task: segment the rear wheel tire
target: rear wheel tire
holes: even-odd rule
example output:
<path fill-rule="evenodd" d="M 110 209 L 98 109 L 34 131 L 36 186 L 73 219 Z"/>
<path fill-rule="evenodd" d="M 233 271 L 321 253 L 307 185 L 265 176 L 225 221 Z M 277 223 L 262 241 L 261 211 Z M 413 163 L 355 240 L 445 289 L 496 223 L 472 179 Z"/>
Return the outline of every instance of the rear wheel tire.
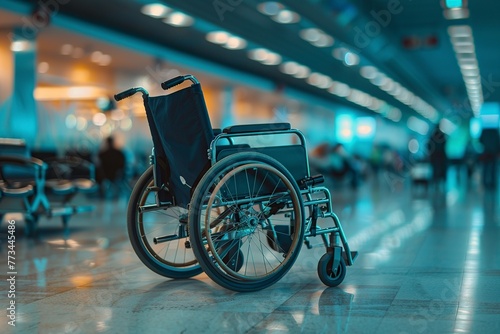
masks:
<path fill-rule="evenodd" d="M 187 278 L 200 274 L 202 270 L 195 257 L 189 243 L 187 231 L 187 219 L 188 211 L 184 208 L 168 205 L 156 206 L 156 191 L 154 187 L 153 166 L 150 166 L 138 180 L 132 192 L 128 206 L 127 221 L 129 238 L 135 252 L 141 261 L 150 269 L 160 275 L 174 279 Z"/>
<path fill-rule="evenodd" d="M 245 292 L 263 289 L 275 283 L 285 275 L 296 260 L 303 242 L 304 228 L 304 208 L 299 188 L 290 173 L 279 162 L 264 154 L 244 152 L 232 155 L 219 161 L 205 174 L 194 191 L 189 212 L 189 225 L 191 245 L 196 256 L 206 274 L 218 284 L 231 290 Z M 286 230 L 290 243 L 285 252 L 280 246 L 270 248 L 268 232 L 281 233 Z M 236 265 L 232 265 L 228 257 L 237 258 Z M 238 255 L 243 255 L 241 261 Z M 271 243 L 276 244 L 275 238 Z"/>

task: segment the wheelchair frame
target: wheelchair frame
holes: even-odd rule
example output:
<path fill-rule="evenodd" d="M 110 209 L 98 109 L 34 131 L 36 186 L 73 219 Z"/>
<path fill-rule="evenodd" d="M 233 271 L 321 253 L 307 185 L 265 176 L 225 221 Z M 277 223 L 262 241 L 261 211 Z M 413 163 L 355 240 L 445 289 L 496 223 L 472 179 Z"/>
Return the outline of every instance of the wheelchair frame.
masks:
<path fill-rule="evenodd" d="M 330 191 L 325 186 L 316 186 L 324 180 L 322 176 L 311 176 L 305 138 L 299 130 L 289 128 L 274 130 L 270 127 L 260 131 L 257 124 L 247 132 L 244 127 L 233 133 L 228 127 L 214 137 L 208 149 L 207 156 L 211 163 L 211 169 L 205 173 L 192 194 L 189 211 L 179 214 L 176 234 L 159 235 L 153 238 L 154 244 L 173 241 L 177 241 L 176 255 L 179 248 L 192 249 L 200 267 L 193 265 L 193 259 L 184 263 L 166 261 L 168 246 L 162 261 L 150 242 L 146 241 L 145 222 L 142 217 L 149 211 L 167 210 L 175 205 L 175 199 L 171 202 L 162 202 L 159 195 L 160 189 L 166 189 L 165 185 L 158 182 L 157 167 L 158 161 L 153 147 L 150 163 L 152 166 L 143 175 L 136 186 L 129 202 L 128 217 L 129 236 L 135 251 L 146 266 L 161 275 L 174 278 L 190 277 L 200 273 L 202 268 L 217 284 L 236 291 L 253 291 L 268 287 L 283 277 L 295 261 L 303 241 L 308 248 L 312 248 L 309 238 L 320 235 L 326 250 L 318 264 L 318 274 L 322 282 L 329 286 L 338 286 L 343 280 L 346 273 L 346 265 L 351 266 L 359 253 L 350 251 L 346 236 L 338 217 L 333 211 Z M 290 134 L 298 137 L 305 156 L 306 175 L 300 180 L 294 179 L 284 165 L 264 154 L 252 152 L 251 148 L 219 160 L 217 158 L 219 141 L 227 140 L 231 146 L 235 138 L 255 136 L 278 135 Z M 262 168 L 273 173 L 278 180 L 272 194 L 266 194 L 267 201 L 259 196 L 252 198 L 254 189 L 246 200 L 236 199 L 232 202 L 222 202 L 219 192 L 226 177 L 221 176 L 233 174 L 235 184 L 237 172 L 244 171 L 248 182 L 248 172 Z M 244 255 L 241 250 L 243 237 L 250 238 L 249 248 L 251 243 L 251 234 L 259 228 L 268 232 L 267 242 L 271 247 L 276 246 L 275 251 L 282 253 L 285 260 L 269 273 L 262 276 L 257 275 L 257 269 L 255 276 L 239 273 L 242 268 Z M 189 80 L 195 85 L 200 84 L 193 75 L 178 76 L 161 84 L 162 88 L 166 90 Z M 290 198 L 294 199 L 293 191 L 299 200 L 278 202 L 272 199 L 280 181 L 288 186 L 288 191 L 277 194 L 290 194 Z M 290 225 L 277 231 L 278 225 L 271 222 L 269 215 L 274 213 L 289 217 Z M 143 87 L 130 89 L 114 96 L 117 102 L 140 91 L 146 100 L 149 94 Z M 221 214 L 219 210 L 213 223 L 208 223 L 209 218 L 208 209 L 217 201 L 224 203 L 214 207 L 225 208 Z M 285 234 L 296 241 L 291 242 L 298 250 L 281 247 L 282 241 L 278 233 Z M 334 227 L 322 228 L 316 224 L 319 218 L 332 219 Z M 144 205 L 145 193 L 156 192 L 154 203 Z M 205 214 L 205 230 L 201 225 L 203 210 L 208 210 Z M 246 204 L 247 218 L 238 209 Z M 294 220 L 297 215 L 302 219 L 298 222 L 304 226 L 297 227 Z M 219 224 L 228 228 L 211 232 Z M 254 201 L 259 201 L 260 212 L 256 212 Z M 295 228 L 300 231 L 299 236 L 293 234 Z M 208 198 L 206 193 L 217 192 Z M 250 160 L 237 160 L 248 156 Z M 310 214 L 305 217 L 306 207 Z"/>

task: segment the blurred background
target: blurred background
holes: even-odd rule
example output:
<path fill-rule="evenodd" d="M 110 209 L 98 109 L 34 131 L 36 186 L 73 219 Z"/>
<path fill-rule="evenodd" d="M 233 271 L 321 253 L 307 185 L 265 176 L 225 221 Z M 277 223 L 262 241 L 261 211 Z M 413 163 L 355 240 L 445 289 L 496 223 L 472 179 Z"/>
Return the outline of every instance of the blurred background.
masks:
<path fill-rule="evenodd" d="M 352 248 L 361 253 L 346 282 L 343 293 L 363 297 L 341 301 L 342 312 L 334 313 L 348 322 L 351 309 L 376 314 L 350 326 L 365 326 L 381 332 L 421 330 L 407 325 L 409 315 L 439 299 L 447 289 L 446 280 L 462 282 L 442 309 L 445 320 L 427 321 L 425 329 L 437 332 L 498 332 L 498 309 L 499 235 L 498 176 L 500 93 L 500 2 L 491 0 L 286 0 L 274 1 L 252 0 L 105 0 L 2 0 L 0 4 L 0 154 L 42 159 L 50 166 L 45 186 L 51 209 L 42 217 L 21 202 L 37 198 L 31 183 L 23 183 L 23 174 L 11 183 L 4 169 L 0 183 L 0 211 L 3 233 L 9 220 L 15 219 L 21 247 L 35 251 L 19 253 L 22 299 L 26 303 L 24 324 L 57 332 L 69 332 L 76 324 L 85 333 L 117 328 L 130 314 L 115 306 L 138 288 L 154 297 L 167 291 L 162 278 L 147 270 L 132 252 L 126 232 L 126 204 L 136 180 L 148 167 L 153 144 L 140 94 L 116 103 L 112 95 L 132 87 L 143 86 L 153 95 L 165 94 L 159 83 L 180 75 L 193 74 L 201 81 L 213 128 L 222 128 L 233 124 L 287 122 L 305 134 L 312 172 L 324 174 L 334 200 L 334 209 L 344 224 Z M 315 278 L 316 260 L 323 254 L 315 249 L 299 260 L 295 274 L 284 283 L 299 289 L 306 283 L 323 287 Z M 48 298 L 55 298 L 53 303 L 65 320 L 39 317 Z M 143 298 L 138 309 L 163 310 L 163 300 Z M 111 290 L 111 298 L 98 308 L 86 297 L 100 298 L 99 287 Z M 68 305 L 93 311 L 93 316 L 75 321 Z M 202 290 L 217 302 L 228 297 L 202 284 Z M 168 286 L 184 295 L 192 282 Z M 400 309 L 408 314 L 397 314 L 391 321 L 381 322 L 383 316 Z M 38 232 L 29 231 L 32 220 L 38 222 Z M 187 313 L 189 325 L 200 316 Z M 199 302 L 188 300 L 180 312 Z M 21 237 L 29 232 L 38 237 L 34 240 Z M 61 216 L 65 229 L 54 216 Z M 358 302 L 372 298 L 373 304 Z"/>
<path fill-rule="evenodd" d="M 362 178 L 388 169 L 392 172 L 426 174 L 427 167 L 416 162 L 432 160 L 428 142 L 436 128 L 443 132 L 446 158 L 459 174 L 474 177 L 474 168 L 485 148 L 479 139 L 483 128 L 498 128 L 500 73 L 497 63 L 499 51 L 494 42 L 498 24 L 493 1 L 354 1 L 235 1 L 231 2 L 171 1 L 156 3 L 149 1 L 53 1 L 44 2 L 28 1 L 4 1 L 0 8 L 3 37 L 0 42 L 1 71 L 0 78 L 1 137 L 24 138 L 33 155 L 41 158 L 73 153 L 99 165 L 98 155 L 107 137 L 112 136 L 126 158 L 126 178 L 134 178 L 145 169 L 152 145 L 140 96 L 115 104 L 111 96 L 133 86 L 143 86 L 154 95 L 163 93 L 158 84 L 180 74 L 193 73 L 202 83 L 213 127 L 222 127 L 233 124 L 286 121 L 305 133 L 310 150 L 322 171 L 338 179 L 348 174 L 356 174 L 350 182 L 355 187 Z"/>

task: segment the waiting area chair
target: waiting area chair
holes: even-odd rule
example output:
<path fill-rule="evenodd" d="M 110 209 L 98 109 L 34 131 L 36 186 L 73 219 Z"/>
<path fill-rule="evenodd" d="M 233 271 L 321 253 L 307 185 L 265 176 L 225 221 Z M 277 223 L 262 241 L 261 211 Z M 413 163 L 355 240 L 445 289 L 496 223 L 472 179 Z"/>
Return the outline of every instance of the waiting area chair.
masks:
<path fill-rule="evenodd" d="M 80 158 L 73 157 L 55 158 L 45 161 L 32 157 L 26 143 L 20 139 L 0 138 L 0 221 L 7 213 L 22 213 L 26 222 L 25 233 L 30 236 L 34 234 L 40 217 L 44 215 L 49 218 L 57 216 L 61 216 L 65 234 L 69 233 L 68 223 L 70 218 L 77 213 L 93 211 L 94 207 L 90 205 L 75 205 L 72 201 L 77 194 L 87 194 L 95 192 L 98 188 L 95 182 L 95 169 L 93 164 Z"/>

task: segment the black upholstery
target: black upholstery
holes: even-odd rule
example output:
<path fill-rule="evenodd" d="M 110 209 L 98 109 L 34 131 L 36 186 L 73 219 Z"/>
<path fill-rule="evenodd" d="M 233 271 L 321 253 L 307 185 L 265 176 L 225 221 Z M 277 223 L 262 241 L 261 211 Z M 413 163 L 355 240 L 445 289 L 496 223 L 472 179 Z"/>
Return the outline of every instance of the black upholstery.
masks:
<path fill-rule="evenodd" d="M 177 205 L 185 207 L 189 204 L 191 197 L 191 192 L 195 187 L 198 181 L 210 166 L 207 151 L 214 136 L 200 84 L 196 84 L 168 95 L 145 98 L 145 106 L 154 146 L 157 160 L 164 162 L 165 167 L 161 168 L 161 163 L 156 164 L 158 180 L 159 185 L 165 184 L 174 195 Z"/>
<path fill-rule="evenodd" d="M 233 146 L 230 145 L 226 146 L 221 146 L 220 150 L 217 154 L 217 160 L 220 160 L 232 154 L 248 151 L 249 152 L 259 152 L 270 156 L 280 162 L 292 175 L 296 181 L 301 180 L 307 176 L 307 164 L 305 148 L 300 145 L 296 145 L 276 146 L 255 148 L 251 148 L 247 145 L 235 145 Z"/>
<path fill-rule="evenodd" d="M 263 123 L 261 124 L 256 124 L 236 125 L 230 126 L 223 129 L 223 132 L 227 134 L 249 133 L 256 132 L 261 132 L 284 131 L 292 129 L 290 123 Z"/>

